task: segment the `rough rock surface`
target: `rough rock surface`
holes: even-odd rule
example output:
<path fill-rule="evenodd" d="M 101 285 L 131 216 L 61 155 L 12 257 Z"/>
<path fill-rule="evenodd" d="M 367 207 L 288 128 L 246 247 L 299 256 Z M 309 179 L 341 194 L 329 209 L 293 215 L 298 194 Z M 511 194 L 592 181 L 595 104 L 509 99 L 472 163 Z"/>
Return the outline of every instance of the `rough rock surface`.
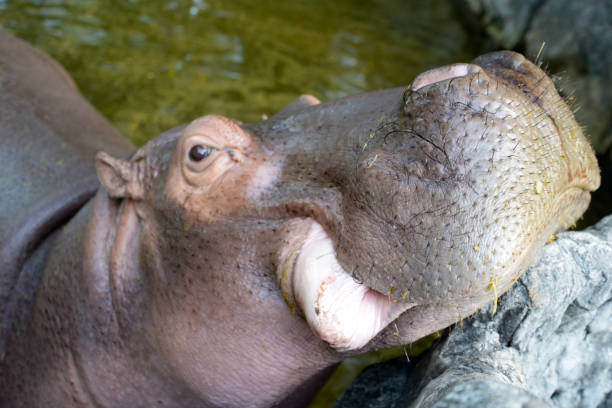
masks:
<path fill-rule="evenodd" d="M 525 407 L 612 407 L 612 214 L 584 231 L 561 233 L 556 241 L 544 247 L 538 260 L 508 292 L 499 298 L 497 310 L 492 317 L 493 305 L 459 324 L 431 350 L 410 365 L 405 359 L 390 362 L 370 368 L 345 392 L 334 407 L 473 407 L 494 406 L 498 408 Z"/>
<path fill-rule="evenodd" d="M 559 87 L 565 90 L 566 97 L 573 94 L 576 100 L 575 107 L 580 109 L 575 113 L 579 123 L 587 126 L 587 131 L 598 154 L 612 153 L 612 92 L 608 92 L 612 86 L 612 6 L 612 0 L 525 0 L 521 1 L 509 0 L 457 0 L 460 11 L 469 10 L 471 16 L 497 43 L 500 48 L 519 50 L 529 57 L 535 58 L 543 42 L 546 42 L 543 57 L 544 66 L 554 73 L 559 75 Z"/>

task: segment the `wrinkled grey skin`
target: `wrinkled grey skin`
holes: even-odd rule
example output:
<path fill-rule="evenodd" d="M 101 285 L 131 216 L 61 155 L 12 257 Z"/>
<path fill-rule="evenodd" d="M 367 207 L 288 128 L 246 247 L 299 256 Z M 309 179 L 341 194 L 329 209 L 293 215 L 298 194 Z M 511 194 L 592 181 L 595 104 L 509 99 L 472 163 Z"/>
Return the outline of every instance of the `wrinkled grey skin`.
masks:
<path fill-rule="evenodd" d="M 13 231 L 2 238 L 0 253 L 12 267 L 2 271 L 1 404 L 8 406 L 242 406 L 299 405 L 297 388 L 309 390 L 321 372 L 348 355 L 385 346 L 409 342 L 448 325 L 490 303 L 514 281 L 551 234 L 570 225 L 587 207 L 590 193 L 600 182 L 593 152 L 548 78 L 520 55 L 506 52 L 486 55 L 465 67 L 458 77 L 419 76 L 411 87 L 378 91 L 321 104 L 311 97 L 302 97 L 270 119 L 256 124 L 244 124 L 211 115 L 189 126 L 170 130 L 147 144 L 127 160 L 119 159 L 130 149 L 78 95 L 64 71 L 46 59 L 44 86 L 27 87 L 31 78 L 11 70 L 20 58 L 42 57 L 26 45 L 3 34 L 0 55 L 9 110 L 0 123 L 3 158 L 10 180 L 19 179 L 23 184 L 2 185 L 11 193 L 1 206 L 18 214 L 1 220 L 0 231 Z M 361 282 L 397 301 L 413 306 L 360 350 L 337 351 L 315 335 L 280 285 L 276 273 L 288 241 L 301 239 L 293 227 L 306 219 L 319 223 L 333 242 L 339 264 Z M 194 162 L 189 152 L 203 125 L 207 142 L 214 146 L 209 161 Z M 44 167 L 42 174 L 17 165 L 36 147 Z M 109 153 L 96 155 L 96 170 L 102 186 L 91 200 L 92 157 L 97 148 Z M 67 114 L 45 111 L 46 103 L 61 105 L 66 92 L 71 95 Z M 35 131 L 16 134 L 18 113 L 33 111 L 20 126 L 39 126 Z M 28 183 L 42 184 L 49 193 L 37 198 Z M 89 143 L 88 126 L 94 126 L 99 137 Z M 6 48 L 15 50 L 10 61 L 3 61 Z M 73 122 L 72 130 L 53 126 Z"/>

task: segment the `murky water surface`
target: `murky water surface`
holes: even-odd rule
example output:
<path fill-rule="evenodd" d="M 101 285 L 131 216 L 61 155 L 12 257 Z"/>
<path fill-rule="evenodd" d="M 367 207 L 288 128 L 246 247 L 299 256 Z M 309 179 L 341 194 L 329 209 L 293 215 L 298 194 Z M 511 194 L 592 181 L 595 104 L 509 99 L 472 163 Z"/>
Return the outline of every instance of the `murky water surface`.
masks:
<path fill-rule="evenodd" d="M 163 1 L 141 0 L 122 1 L 100 0 L 0 0 L 0 25 L 44 50 L 61 62 L 77 82 L 83 94 L 132 141 L 140 145 L 165 130 L 205 114 L 215 113 L 246 121 L 258 121 L 263 114 L 270 115 L 301 94 L 310 93 L 324 101 L 369 90 L 406 85 L 420 72 L 439 65 L 473 59 L 480 51 L 477 39 L 469 38 L 454 15 L 447 1 L 379 0 L 314 0 L 310 1 L 186 0 Z M 357 364 L 354 359 L 346 363 L 313 406 L 328 407 L 338 393 L 363 367 L 363 363 L 389 357 L 389 353 L 372 353 Z M 399 349 L 395 353 L 403 356 L 404 351 Z"/>
<path fill-rule="evenodd" d="M 162 1 L 140 0 L 122 1 L 100 0 L 0 0 L 0 24 L 28 41 L 37 45 L 59 60 L 70 72 L 84 93 L 127 137 L 140 144 L 171 127 L 207 113 L 216 113 L 247 121 L 259 120 L 262 114 L 273 113 L 302 93 L 310 93 L 324 100 L 375 89 L 409 84 L 418 73 L 435 66 L 472 59 L 477 54 L 446 1 L 366 0 L 309 1 L 187 0 Z"/>

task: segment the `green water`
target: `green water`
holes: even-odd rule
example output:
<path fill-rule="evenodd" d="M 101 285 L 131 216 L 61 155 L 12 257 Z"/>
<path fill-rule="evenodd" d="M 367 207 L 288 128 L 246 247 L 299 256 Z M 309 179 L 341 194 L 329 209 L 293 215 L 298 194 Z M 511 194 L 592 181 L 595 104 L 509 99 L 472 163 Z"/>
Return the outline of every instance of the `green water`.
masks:
<path fill-rule="evenodd" d="M 245 121 L 259 120 L 262 114 L 271 114 L 302 93 L 310 93 L 324 101 L 347 95 L 380 88 L 407 85 L 418 73 L 435 66 L 453 62 L 471 60 L 478 52 L 460 25 L 446 1 L 310 1 L 182 0 L 170 1 L 52 0 L 48 1 L 0 0 L 0 25 L 43 49 L 62 63 L 74 78 L 87 98 L 129 138 L 139 145 L 168 128 L 208 113 L 217 113 Z"/>
<path fill-rule="evenodd" d="M 0 0 L 0 25 L 41 48 L 54 57 L 69 71 L 86 97 L 125 135 L 139 145 L 169 128 L 209 113 L 216 113 L 246 121 L 257 121 L 264 114 L 270 115 L 301 94 L 310 93 L 324 101 L 369 90 L 406 85 L 420 72 L 439 65 L 470 60 L 480 53 L 479 39 L 469 38 L 446 1 L 372 1 L 324 0 L 300 1 L 192 0 L 162 1 L 58 0 L 50 1 Z M 345 362 L 313 406 L 326 407 L 332 403 L 342 389 L 365 365 L 404 353 L 402 348 L 388 353 L 375 353 Z"/>

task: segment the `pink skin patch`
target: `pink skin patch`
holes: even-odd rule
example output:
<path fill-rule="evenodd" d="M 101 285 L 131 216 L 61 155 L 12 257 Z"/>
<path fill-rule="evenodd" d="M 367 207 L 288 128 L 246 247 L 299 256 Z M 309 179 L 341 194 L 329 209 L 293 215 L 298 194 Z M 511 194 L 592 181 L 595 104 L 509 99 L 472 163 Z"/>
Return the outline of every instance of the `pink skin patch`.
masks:
<path fill-rule="evenodd" d="M 481 70 L 478 66 L 471 64 L 459 63 L 429 70 L 418 75 L 413 81 L 410 90 L 415 91 L 425 86 L 438 82 L 453 78 L 465 76 L 469 74 Z"/>
<path fill-rule="evenodd" d="M 292 273 L 291 290 L 296 303 L 303 313 L 312 330 L 322 339 L 339 351 L 355 350 L 364 346 L 384 328 L 406 310 L 415 305 L 394 300 L 356 281 L 344 271 L 337 261 L 332 241 L 318 223 L 312 221 L 307 236 L 299 252 Z"/>

